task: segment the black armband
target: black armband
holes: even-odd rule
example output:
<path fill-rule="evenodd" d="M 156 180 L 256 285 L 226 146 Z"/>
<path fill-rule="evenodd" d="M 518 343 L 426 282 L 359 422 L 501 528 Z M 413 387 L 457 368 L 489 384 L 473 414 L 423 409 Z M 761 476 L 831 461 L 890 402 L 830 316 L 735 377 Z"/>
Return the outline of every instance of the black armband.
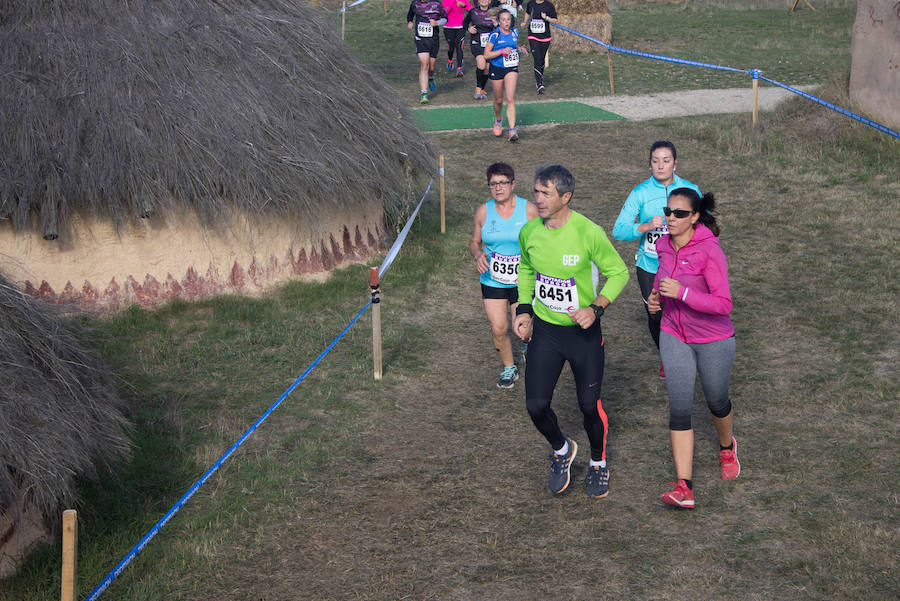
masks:
<path fill-rule="evenodd" d="M 519 303 L 516 309 L 516 315 L 528 314 L 529 316 L 534 317 L 533 305 L 529 304 Z"/>

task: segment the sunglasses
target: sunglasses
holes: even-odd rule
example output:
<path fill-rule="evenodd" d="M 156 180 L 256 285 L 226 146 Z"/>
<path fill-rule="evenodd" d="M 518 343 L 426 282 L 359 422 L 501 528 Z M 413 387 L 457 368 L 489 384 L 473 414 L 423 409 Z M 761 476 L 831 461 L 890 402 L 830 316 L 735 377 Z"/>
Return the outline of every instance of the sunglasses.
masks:
<path fill-rule="evenodd" d="M 665 216 L 671 216 L 673 215 L 677 218 L 684 218 L 690 216 L 693 212 L 693 211 L 681 209 L 672 209 L 668 207 L 664 207 L 663 209 Z"/>

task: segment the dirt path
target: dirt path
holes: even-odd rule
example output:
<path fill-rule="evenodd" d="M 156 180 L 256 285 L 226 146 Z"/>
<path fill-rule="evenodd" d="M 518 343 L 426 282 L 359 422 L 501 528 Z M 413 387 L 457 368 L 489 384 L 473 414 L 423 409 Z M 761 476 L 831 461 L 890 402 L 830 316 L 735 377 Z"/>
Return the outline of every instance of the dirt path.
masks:
<path fill-rule="evenodd" d="M 702 90 L 691 90 L 663 93 L 632 96 L 600 96 L 567 100 L 574 100 L 610 111 L 628 119 L 641 121 L 660 118 L 712 114 L 752 112 L 753 104 L 753 97 L 751 88 L 738 88 Z M 779 87 L 759 87 L 759 111 L 770 111 L 795 94 Z M 819 86 L 801 86 L 797 88 L 806 91 L 812 90 Z"/>

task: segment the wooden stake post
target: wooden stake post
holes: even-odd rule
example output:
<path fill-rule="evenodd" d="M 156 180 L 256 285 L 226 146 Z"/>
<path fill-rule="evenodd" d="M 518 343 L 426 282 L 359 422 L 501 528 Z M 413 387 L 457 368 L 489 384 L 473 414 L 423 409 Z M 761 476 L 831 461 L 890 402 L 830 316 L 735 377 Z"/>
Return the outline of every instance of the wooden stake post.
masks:
<path fill-rule="evenodd" d="M 61 596 L 61 601 L 76 601 L 77 567 L 77 512 L 73 510 L 65 510 L 63 514 L 62 547 Z"/>
<path fill-rule="evenodd" d="M 751 71 L 752 77 L 753 103 L 752 124 L 755 128 L 758 124 L 758 92 L 759 76 L 760 72 L 755 69 Z"/>
<path fill-rule="evenodd" d="M 440 197 L 440 210 L 441 232 L 443 235 L 446 231 L 445 208 L 445 186 L 444 163 L 444 155 L 440 154 L 439 162 Z"/>
<path fill-rule="evenodd" d="M 373 364 L 374 380 L 382 380 L 382 341 L 380 301 L 380 285 L 378 273 L 378 268 L 372 266 L 370 275 L 371 299 L 372 303 L 373 359 Z"/>

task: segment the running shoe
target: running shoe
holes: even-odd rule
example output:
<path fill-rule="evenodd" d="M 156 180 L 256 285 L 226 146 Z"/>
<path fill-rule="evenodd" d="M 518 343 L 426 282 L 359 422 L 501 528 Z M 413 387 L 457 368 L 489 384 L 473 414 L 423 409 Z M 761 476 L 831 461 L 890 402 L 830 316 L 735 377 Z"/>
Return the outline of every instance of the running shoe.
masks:
<path fill-rule="evenodd" d="M 586 491 L 587 496 L 591 498 L 602 498 L 608 495 L 609 491 L 609 469 L 605 467 L 595 466 L 589 466 L 587 475 L 585 477 Z"/>
<path fill-rule="evenodd" d="M 494 121 L 493 131 L 494 135 L 498 137 L 502 135 L 502 121 L 498 119 Z"/>
<path fill-rule="evenodd" d="M 661 362 L 659 372 L 659 378 L 665 380 L 666 376 L 663 364 Z"/>
<path fill-rule="evenodd" d="M 461 78 L 464 77 L 464 72 L 462 68 L 463 67 L 458 67 L 456 71 L 456 76 L 457 78 Z"/>
<path fill-rule="evenodd" d="M 721 476 L 723 480 L 731 480 L 737 478 L 740 473 L 741 468 L 737 453 L 737 446 L 736 439 L 732 437 L 732 449 L 720 449 L 720 456 Z"/>
<path fill-rule="evenodd" d="M 539 95 L 543 95 L 545 92 L 545 87 L 542 85 L 538 85 L 537 88 L 537 92 Z"/>
<path fill-rule="evenodd" d="M 577 452 L 577 445 L 573 439 L 567 439 L 569 447 L 567 455 L 560 455 L 555 452 L 552 453 L 551 463 L 548 476 L 548 487 L 551 493 L 555 495 L 560 495 L 566 490 L 570 482 L 570 468 Z"/>
<path fill-rule="evenodd" d="M 428 82 L 428 91 L 433 92 L 436 90 L 436 82 L 434 78 L 435 77 L 429 77 Z"/>
<path fill-rule="evenodd" d="M 511 143 L 517 143 L 519 139 L 519 137 L 516 128 L 510 128 L 509 133 L 508 141 Z"/>
<path fill-rule="evenodd" d="M 448 72 L 452 72 L 453 68 L 453 60 L 451 59 L 449 59 L 447 65 L 447 70 Z"/>
<path fill-rule="evenodd" d="M 498 388 L 512 388 L 514 384 L 519 378 L 518 369 L 514 364 L 513 366 L 505 366 L 497 383 Z"/>
<path fill-rule="evenodd" d="M 422 92 L 420 96 L 420 104 L 427 104 L 431 101 L 429 101 L 428 93 L 426 92 Z"/>
<path fill-rule="evenodd" d="M 694 500 L 693 491 L 687 487 L 687 485 L 682 478 L 677 484 L 671 483 L 674 487 L 671 491 L 664 493 L 661 498 L 661 501 L 666 504 L 682 508 L 690 509 L 694 509 Z"/>
<path fill-rule="evenodd" d="M 476 89 L 474 97 L 476 99 L 486 99 L 487 97 L 485 91 L 480 88 L 476 87 Z"/>

